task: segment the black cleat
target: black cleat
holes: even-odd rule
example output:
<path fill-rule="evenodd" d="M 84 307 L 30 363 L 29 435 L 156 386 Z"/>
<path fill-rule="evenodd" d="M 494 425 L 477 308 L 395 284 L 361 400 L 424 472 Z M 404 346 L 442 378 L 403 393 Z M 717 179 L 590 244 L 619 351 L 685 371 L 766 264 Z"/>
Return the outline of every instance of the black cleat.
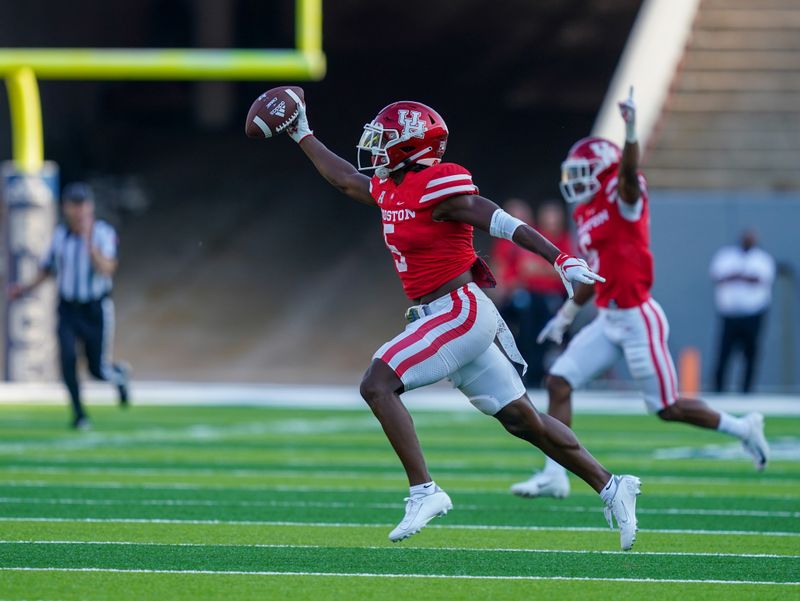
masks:
<path fill-rule="evenodd" d="M 127 408 L 129 405 L 129 387 L 130 365 L 123 363 L 116 363 L 113 368 L 118 372 L 119 378 L 117 385 L 119 404 L 121 408 Z"/>

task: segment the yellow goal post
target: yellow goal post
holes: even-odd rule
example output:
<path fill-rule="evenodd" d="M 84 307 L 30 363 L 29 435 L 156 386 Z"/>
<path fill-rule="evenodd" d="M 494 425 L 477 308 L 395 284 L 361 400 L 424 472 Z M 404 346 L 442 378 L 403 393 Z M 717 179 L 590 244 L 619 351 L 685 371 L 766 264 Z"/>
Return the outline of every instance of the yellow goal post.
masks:
<path fill-rule="evenodd" d="M 0 48 L 0 76 L 5 77 L 12 123 L 12 160 L 21 172 L 35 172 L 42 167 L 44 160 L 41 108 L 37 79 L 110 80 L 320 80 L 326 73 L 326 60 L 322 48 L 322 0 L 295 0 L 295 49 L 147 49 L 125 48 L 99 49 L 77 48 Z"/>

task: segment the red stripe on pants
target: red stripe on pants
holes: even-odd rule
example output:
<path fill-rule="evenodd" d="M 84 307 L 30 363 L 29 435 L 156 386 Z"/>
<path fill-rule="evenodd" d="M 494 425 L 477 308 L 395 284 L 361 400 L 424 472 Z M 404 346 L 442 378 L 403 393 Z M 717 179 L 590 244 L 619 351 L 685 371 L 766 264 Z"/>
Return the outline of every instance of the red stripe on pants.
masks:
<path fill-rule="evenodd" d="M 440 315 L 426 322 L 413 332 L 386 350 L 379 358 L 388 364 L 398 353 L 423 339 L 424 335 L 437 327 L 457 318 L 461 311 L 462 307 L 462 302 L 461 297 L 454 290 L 450 294 L 454 304 L 448 313 Z"/>
<path fill-rule="evenodd" d="M 667 370 L 668 371 L 673 399 L 677 399 L 678 395 L 675 379 L 674 369 L 670 369 L 671 359 L 666 343 L 666 330 L 660 313 L 656 306 L 653 305 L 652 299 L 650 299 L 647 304 L 655 314 L 659 327 L 661 335 L 660 338 L 661 346 L 664 357 Z"/>
<path fill-rule="evenodd" d="M 464 290 L 469 302 L 467 318 L 462 324 L 442 334 L 433 340 L 429 346 L 425 348 L 401 362 L 396 369 L 396 374 L 400 377 L 410 368 L 418 364 L 427 359 L 437 352 L 444 345 L 469 331 L 476 321 L 477 309 L 477 303 L 474 294 L 468 289 Z"/>
<path fill-rule="evenodd" d="M 648 336 L 651 358 L 655 367 L 660 389 L 662 405 L 666 408 L 668 404 L 666 396 L 664 380 L 659 364 L 657 360 L 652 332 L 649 321 L 641 305 L 639 306 L 639 310 L 645 323 Z"/>

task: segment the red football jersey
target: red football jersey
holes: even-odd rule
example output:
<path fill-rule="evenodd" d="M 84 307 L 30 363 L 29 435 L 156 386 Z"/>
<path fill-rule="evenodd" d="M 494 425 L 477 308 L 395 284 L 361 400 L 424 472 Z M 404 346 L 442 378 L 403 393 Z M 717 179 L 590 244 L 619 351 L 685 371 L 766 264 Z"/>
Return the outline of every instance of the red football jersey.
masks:
<path fill-rule="evenodd" d="M 382 180 L 375 176 L 370 181 L 370 193 L 381 210 L 384 237 L 407 296 L 412 300 L 420 298 L 434 291 L 448 281 L 468 270 L 479 260 L 473 247 L 473 226 L 459 222 L 434 221 L 432 215 L 434 207 L 445 199 L 457 195 L 479 193 L 468 170 L 453 163 L 442 163 L 417 171 L 408 171 L 398 186 L 390 179 Z"/>
<path fill-rule="evenodd" d="M 588 203 L 578 205 L 573 214 L 577 227 L 578 247 L 592 270 L 606 278 L 606 283 L 595 283 L 596 303 L 599 307 L 608 307 L 613 304 L 620 308 L 632 308 L 640 305 L 648 300 L 653 282 L 653 258 L 650 248 L 650 221 L 648 195 L 644 176 L 639 174 L 641 201 L 631 206 L 618 198 L 618 167 L 600 179 L 601 188 Z"/>
<path fill-rule="evenodd" d="M 501 285 L 508 288 L 523 288 L 529 291 L 541 294 L 566 294 L 562 281 L 551 263 L 539 256 L 526 250 L 509 240 L 498 238 L 493 241 L 491 253 L 491 261 Z M 558 238 L 539 231 L 540 233 L 563 252 L 571 255 L 575 253 L 572 240 L 569 233 L 565 233 Z"/>

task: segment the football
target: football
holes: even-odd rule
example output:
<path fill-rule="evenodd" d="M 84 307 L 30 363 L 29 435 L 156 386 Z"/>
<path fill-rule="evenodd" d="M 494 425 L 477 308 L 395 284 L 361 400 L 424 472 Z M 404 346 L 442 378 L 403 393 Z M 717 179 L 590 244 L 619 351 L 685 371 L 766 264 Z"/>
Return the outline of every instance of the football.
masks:
<path fill-rule="evenodd" d="M 249 110 L 246 121 L 245 130 L 247 136 L 254 138 L 268 138 L 281 133 L 294 121 L 298 114 L 298 99 L 303 102 L 304 96 L 302 88 L 295 86 L 281 86 L 269 90 L 263 93 L 254 101 Z"/>

